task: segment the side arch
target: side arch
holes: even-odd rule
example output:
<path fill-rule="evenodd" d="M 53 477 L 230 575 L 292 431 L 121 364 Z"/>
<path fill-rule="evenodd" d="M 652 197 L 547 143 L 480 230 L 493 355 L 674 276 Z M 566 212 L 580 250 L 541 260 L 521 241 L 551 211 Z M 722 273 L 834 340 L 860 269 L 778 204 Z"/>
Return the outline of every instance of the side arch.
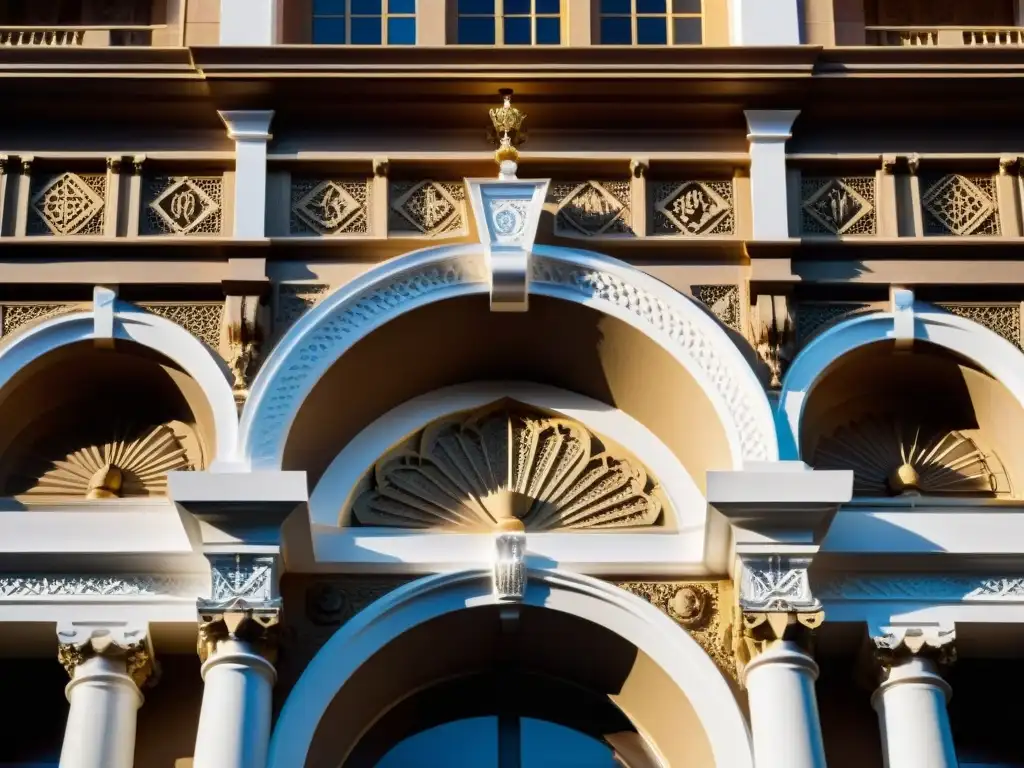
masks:
<path fill-rule="evenodd" d="M 834 363 L 852 351 L 873 343 L 895 339 L 895 317 L 893 312 L 880 312 L 855 318 L 839 323 L 816 338 L 802 350 L 790 366 L 783 383 L 776 415 L 781 459 L 799 459 L 801 451 L 800 440 L 802 421 L 807 402 L 813 388 Z M 1024 354 L 1014 345 L 982 325 L 923 302 L 914 302 L 914 338 L 945 348 L 975 363 L 1004 385 L 1024 408 Z"/>
<path fill-rule="evenodd" d="M 482 245 L 473 244 L 427 248 L 386 262 L 343 287 L 305 315 L 287 332 L 257 375 L 241 420 L 241 455 L 253 468 L 280 469 L 289 430 L 302 404 L 320 378 L 354 344 L 390 320 L 424 305 L 456 297 L 489 292 L 489 275 Z M 551 246 L 537 246 L 533 251 L 530 292 L 588 306 L 637 328 L 671 354 L 702 387 L 727 432 L 734 467 L 752 460 L 774 460 L 779 455 L 771 406 L 753 370 L 723 330 L 688 298 L 624 262 L 587 251 Z"/>
<path fill-rule="evenodd" d="M 710 658 L 676 623 L 645 601 L 603 581 L 561 571 L 531 569 L 524 603 L 577 616 L 608 628 L 646 654 L 662 669 L 689 700 L 710 743 L 716 765 L 731 768 L 753 768 L 749 730 L 732 691 Z M 359 613 L 333 635 L 310 662 L 284 704 L 271 740 L 269 768 L 302 768 L 320 721 L 332 700 L 359 667 L 390 642 L 415 626 L 452 612 L 497 603 L 491 592 L 490 571 L 468 570 L 427 577 L 398 588 Z"/>
<path fill-rule="evenodd" d="M 114 305 L 112 338 L 128 341 L 153 349 L 172 361 L 196 381 L 208 401 L 212 413 L 215 432 L 215 446 L 212 469 L 237 463 L 238 417 L 227 366 L 208 349 L 204 343 L 172 321 L 146 311 L 127 302 L 117 301 Z M 9 341 L 0 346 L 0 392 L 26 366 L 50 352 L 67 345 L 104 338 L 96 333 L 96 318 L 93 310 L 63 315 L 45 320 L 11 337 Z"/>

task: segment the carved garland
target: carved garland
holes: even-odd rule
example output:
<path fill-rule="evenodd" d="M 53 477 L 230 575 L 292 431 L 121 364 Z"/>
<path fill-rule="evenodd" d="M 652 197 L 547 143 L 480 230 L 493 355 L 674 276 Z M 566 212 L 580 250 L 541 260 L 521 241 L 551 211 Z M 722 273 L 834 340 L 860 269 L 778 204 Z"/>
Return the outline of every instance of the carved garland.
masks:
<path fill-rule="evenodd" d="M 250 441 L 252 455 L 270 458 L 276 452 L 278 437 L 320 358 L 332 358 L 336 349 L 383 315 L 391 315 L 404 305 L 461 284 L 485 283 L 490 279 L 480 258 L 455 257 L 431 266 L 410 271 L 387 285 L 364 292 L 345 302 L 303 339 L 302 352 L 278 376 L 273 392 L 264 397 L 268 404 Z M 655 329 L 668 335 L 691 359 L 702 372 L 732 414 L 740 441 L 741 455 L 748 460 L 767 460 L 769 437 L 759 424 L 749 397 L 714 342 L 691 320 L 675 312 L 660 299 L 612 274 L 589 268 L 562 265 L 555 259 L 533 256 L 532 278 L 535 282 L 552 284 L 567 288 L 587 298 L 603 300 L 630 311 Z"/>
<path fill-rule="evenodd" d="M 637 461 L 607 452 L 599 439 L 578 422 L 529 411 L 512 403 L 509 407 L 491 405 L 471 414 L 450 417 L 431 424 L 381 458 L 374 467 L 368 488 L 355 499 L 352 514 L 361 525 L 466 530 L 495 530 L 511 519 L 521 520 L 528 530 L 597 529 L 651 526 L 661 522 L 663 503 L 659 486 Z"/>

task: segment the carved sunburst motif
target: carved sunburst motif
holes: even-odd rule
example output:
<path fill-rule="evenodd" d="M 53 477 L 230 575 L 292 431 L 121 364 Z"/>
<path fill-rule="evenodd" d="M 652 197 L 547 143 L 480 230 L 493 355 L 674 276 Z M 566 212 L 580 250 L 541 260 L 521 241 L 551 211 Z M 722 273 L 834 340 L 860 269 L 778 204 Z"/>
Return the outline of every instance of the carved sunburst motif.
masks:
<path fill-rule="evenodd" d="M 166 492 L 167 472 L 192 469 L 193 465 L 179 436 L 189 431 L 188 426 L 180 422 L 171 422 L 153 427 L 141 432 L 122 431 L 122 436 L 103 443 L 83 446 L 68 453 L 62 458 L 46 462 L 50 466 L 37 475 L 36 483 L 26 491 L 26 496 L 40 496 L 95 499 L 162 495 Z"/>
<path fill-rule="evenodd" d="M 663 504 L 659 485 L 635 459 L 609 454 L 600 440 L 580 424 L 569 419 L 554 417 L 520 408 L 491 407 L 467 416 L 461 415 L 436 422 L 381 458 L 373 469 L 368 488 L 354 502 L 353 515 L 360 524 L 391 527 L 490 530 L 515 517 L 522 521 L 528 530 L 597 529 L 651 526 L 661 522 Z"/>
<path fill-rule="evenodd" d="M 820 441 L 815 454 L 814 464 L 817 469 L 852 469 L 854 473 L 854 491 L 855 495 L 878 496 L 907 494 L 995 496 L 1009 493 L 1009 482 L 997 456 L 983 452 L 974 441 L 962 432 L 935 426 L 908 426 L 899 424 L 896 420 L 878 418 L 841 427 L 835 434 Z"/>

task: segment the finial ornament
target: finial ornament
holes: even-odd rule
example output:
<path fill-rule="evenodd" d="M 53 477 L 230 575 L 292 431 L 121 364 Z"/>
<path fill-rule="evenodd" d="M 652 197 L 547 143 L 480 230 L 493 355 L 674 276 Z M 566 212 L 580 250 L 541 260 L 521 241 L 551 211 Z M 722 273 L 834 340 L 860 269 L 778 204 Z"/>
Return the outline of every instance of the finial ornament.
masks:
<path fill-rule="evenodd" d="M 527 116 L 511 104 L 511 98 L 513 93 L 511 89 L 503 89 L 499 92 L 503 98 L 503 106 L 499 108 L 492 108 L 489 112 L 499 146 L 495 154 L 495 160 L 500 170 L 499 178 L 506 179 L 515 179 L 519 154 L 517 147 L 526 139 L 522 127 Z"/>

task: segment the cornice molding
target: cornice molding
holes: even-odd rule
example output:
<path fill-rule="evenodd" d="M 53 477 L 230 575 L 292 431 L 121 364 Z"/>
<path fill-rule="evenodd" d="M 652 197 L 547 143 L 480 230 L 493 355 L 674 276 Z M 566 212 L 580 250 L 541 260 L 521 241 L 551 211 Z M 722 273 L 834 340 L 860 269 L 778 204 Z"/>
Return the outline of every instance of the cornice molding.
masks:
<path fill-rule="evenodd" d="M 5 574 L 0 577 L 0 602 L 18 600 L 34 600 L 50 598 L 154 598 L 169 597 L 193 599 L 209 590 L 209 577 L 203 574 L 173 575 L 137 574 Z"/>
<path fill-rule="evenodd" d="M 814 595 L 822 601 L 914 601 L 953 603 L 1024 603 L 1024 575 L 942 574 L 881 574 L 859 575 L 823 573 L 814 576 Z"/>

